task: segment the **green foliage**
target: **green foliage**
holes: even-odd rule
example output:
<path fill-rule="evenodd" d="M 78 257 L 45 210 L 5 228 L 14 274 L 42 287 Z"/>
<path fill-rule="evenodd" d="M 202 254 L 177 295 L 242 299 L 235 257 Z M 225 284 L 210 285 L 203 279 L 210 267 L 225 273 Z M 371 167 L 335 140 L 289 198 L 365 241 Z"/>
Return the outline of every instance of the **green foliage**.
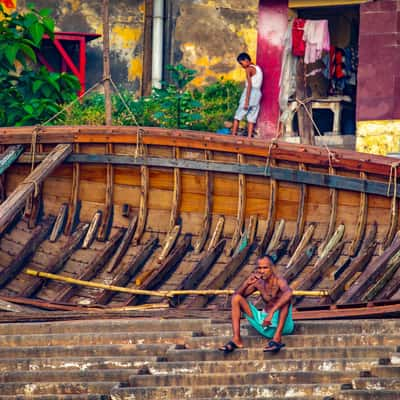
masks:
<path fill-rule="evenodd" d="M 169 66 L 168 68 L 171 73 L 171 83 L 163 82 L 161 89 L 154 89 L 150 96 L 136 99 L 127 91 L 120 93 L 133 114 L 128 111 L 118 95 L 113 95 L 112 99 L 113 109 L 113 123 L 117 125 L 133 125 L 137 123 L 141 126 L 159 126 L 163 127 L 215 131 L 223 126 L 224 122 L 232 119 L 240 97 L 241 91 L 240 84 L 232 81 L 226 81 L 222 79 L 200 90 L 189 90 L 187 86 L 194 79 L 196 71 L 187 69 L 181 65 L 175 67 Z M 81 103 L 77 103 L 67 112 L 65 116 L 59 119 L 58 123 L 69 125 L 96 125 L 104 123 L 104 95 L 96 94 L 87 98 Z"/>
<path fill-rule="evenodd" d="M 45 67 L 35 68 L 31 65 L 36 62 L 35 50 L 39 49 L 44 35 L 46 34 L 50 37 L 54 37 L 54 21 L 50 16 L 52 10 L 46 9 L 37 11 L 30 5 L 26 13 L 13 12 L 9 14 L 0 6 L 0 125 L 7 126 L 31 125 L 44 122 L 60 110 L 60 105 L 70 101 L 76 96 L 76 92 L 79 88 L 79 83 L 76 77 L 65 73 L 56 73 L 47 71 Z"/>

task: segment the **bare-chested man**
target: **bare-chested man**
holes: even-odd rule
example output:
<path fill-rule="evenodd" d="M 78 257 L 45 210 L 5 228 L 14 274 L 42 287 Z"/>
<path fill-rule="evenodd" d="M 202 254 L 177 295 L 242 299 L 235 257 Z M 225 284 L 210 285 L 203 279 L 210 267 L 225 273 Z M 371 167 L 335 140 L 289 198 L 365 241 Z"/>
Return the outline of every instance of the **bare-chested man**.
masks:
<path fill-rule="evenodd" d="M 278 352 L 284 345 L 281 338 L 283 334 L 291 334 L 294 329 L 294 325 L 291 314 L 291 305 L 292 291 L 285 279 L 276 272 L 271 256 L 264 256 L 257 259 L 257 268 L 234 294 L 232 298 L 232 319 L 233 337 L 231 341 L 224 346 L 220 347 L 219 350 L 229 353 L 235 349 L 244 347 L 240 334 L 240 324 L 241 312 L 243 311 L 246 318 L 257 331 L 264 336 L 270 339 L 264 349 L 265 352 Z M 261 296 L 265 303 L 264 311 L 260 311 L 250 302 L 245 299 L 256 291 L 259 291 Z"/>

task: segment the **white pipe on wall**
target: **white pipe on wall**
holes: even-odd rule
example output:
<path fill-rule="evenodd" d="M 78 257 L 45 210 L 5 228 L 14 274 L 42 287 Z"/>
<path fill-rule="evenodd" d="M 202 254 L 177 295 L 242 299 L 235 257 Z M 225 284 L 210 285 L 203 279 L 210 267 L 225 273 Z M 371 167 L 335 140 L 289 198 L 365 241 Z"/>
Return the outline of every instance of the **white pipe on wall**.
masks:
<path fill-rule="evenodd" d="M 162 87 L 161 86 L 163 67 L 163 41 L 164 19 L 164 0 L 154 0 L 153 7 L 153 25 L 152 48 L 152 87 L 158 88 Z"/>

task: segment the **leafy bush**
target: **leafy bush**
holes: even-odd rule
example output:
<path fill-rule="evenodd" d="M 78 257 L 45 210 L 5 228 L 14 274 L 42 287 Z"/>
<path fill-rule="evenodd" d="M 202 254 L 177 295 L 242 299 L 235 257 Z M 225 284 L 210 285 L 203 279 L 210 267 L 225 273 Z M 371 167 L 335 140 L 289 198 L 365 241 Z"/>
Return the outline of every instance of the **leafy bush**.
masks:
<path fill-rule="evenodd" d="M 188 69 L 180 65 L 174 67 L 168 66 L 171 76 L 171 83 L 163 82 L 161 89 L 154 89 L 150 96 L 137 99 L 133 98 L 130 92 L 124 91 L 121 94 L 133 115 L 128 111 L 118 95 L 113 95 L 112 99 L 113 107 L 113 123 L 117 125 L 133 125 L 137 123 L 142 126 L 159 126 L 164 127 L 214 131 L 223 126 L 224 121 L 232 119 L 241 94 L 241 87 L 237 82 L 220 80 L 202 89 L 189 90 L 186 86 L 195 78 L 196 71 Z M 81 104 L 77 103 L 67 112 L 65 116 L 59 119 L 58 123 L 70 125 L 93 124 L 104 124 L 104 95 L 96 94 L 85 99 Z"/>
<path fill-rule="evenodd" d="M 31 125 L 44 122 L 60 110 L 60 105 L 70 101 L 76 96 L 76 92 L 79 88 L 79 80 L 70 74 L 49 72 L 45 67 L 36 68 L 32 65 L 37 62 L 35 50 L 39 49 L 44 35 L 54 36 L 54 21 L 50 16 L 52 10 L 46 9 L 36 11 L 33 6 L 29 6 L 29 11 L 25 13 L 12 12 L 11 14 L 5 11 L 0 4 L 0 126 Z"/>

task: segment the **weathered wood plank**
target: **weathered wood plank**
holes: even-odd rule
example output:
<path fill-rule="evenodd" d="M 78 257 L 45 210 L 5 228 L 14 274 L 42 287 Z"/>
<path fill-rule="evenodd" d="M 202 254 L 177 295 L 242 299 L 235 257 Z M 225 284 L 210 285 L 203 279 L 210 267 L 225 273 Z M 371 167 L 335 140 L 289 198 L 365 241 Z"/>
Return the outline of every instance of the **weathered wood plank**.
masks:
<path fill-rule="evenodd" d="M 50 260 L 45 267 L 42 272 L 47 272 L 55 274 L 59 272 L 74 252 L 80 248 L 89 226 L 88 224 L 81 224 L 75 232 L 71 236 L 66 244 L 60 249 L 59 253 L 53 256 Z M 37 293 L 42 287 L 44 283 L 42 279 L 38 278 L 34 278 L 34 282 L 32 284 L 31 282 L 24 288 L 20 294 L 20 296 L 25 297 L 30 297 Z"/>
<path fill-rule="evenodd" d="M 125 233 L 121 243 L 120 244 L 108 268 L 107 267 L 107 272 L 109 273 L 113 272 L 118 265 L 119 265 L 123 258 L 130 245 L 136 228 L 137 220 L 137 215 L 134 215 L 131 220 Z"/>
<path fill-rule="evenodd" d="M 384 300 L 391 299 L 391 298 L 400 288 L 400 270 L 399 268 L 391 280 L 385 287 L 382 292 L 378 295 L 376 300 Z"/>
<path fill-rule="evenodd" d="M 16 145 L 12 146 L 9 146 L 0 156 L 0 175 L 2 175 L 18 158 L 22 153 L 24 149 L 25 148 L 21 145 Z"/>
<path fill-rule="evenodd" d="M 222 270 L 209 284 L 205 290 L 218 289 L 223 289 L 227 285 L 228 285 L 233 278 L 243 266 L 247 260 L 251 253 L 254 247 L 253 245 L 247 245 L 241 252 L 235 256 L 234 255 Z M 187 307 L 200 308 L 206 306 L 208 302 L 212 300 L 216 296 L 197 296 L 190 303 Z"/>
<path fill-rule="evenodd" d="M 221 240 L 214 248 L 209 251 L 207 251 L 204 255 L 193 268 L 191 272 L 187 275 L 177 287 L 176 290 L 189 290 L 196 289 L 203 280 L 221 254 L 223 250 L 227 240 Z M 186 296 L 181 296 L 174 298 L 174 302 L 178 304 L 184 300 Z"/>
<path fill-rule="evenodd" d="M 389 226 L 382 245 L 383 250 L 387 249 L 390 245 L 391 244 L 396 233 L 399 220 L 399 206 L 397 198 L 395 195 L 393 195 L 391 205 L 390 217 L 390 221 Z"/>
<path fill-rule="evenodd" d="M 291 257 L 288 262 L 286 268 L 290 268 L 296 261 L 298 257 L 302 254 L 303 250 L 307 247 L 310 241 L 311 240 L 315 230 L 315 224 L 311 223 L 302 237 Z"/>
<path fill-rule="evenodd" d="M 0 206 L 0 233 L 4 231 L 4 230 L 13 219 L 29 196 L 38 189 L 38 185 L 70 154 L 72 150 L 70 145 L 60 144 L 52 151 L 40 165 L 36 167 L 34 171 L 19 185 Z"/>
<path fill-rule="evenodd" d="M 205 245 L 210 231 L 212 219 L 213 193 L 213 174 L 207 170 L 205 173 L 205 205 L 204 216 L 201 230 L 199 238 L 194 246 L 194 250 L 195 254 L 199 254 L 203 249 Z M 212 155 L 210 151 L 205 151 L 205 160 L 209 162 L 212 158 Z"/>
<path fill-rule="evenodd" d="M 125 286 L 140 270 L 145 264 L 152 254 L 154 250 L 158 244 L 158 238 L 152 238 L 145 244 L 139 253 L 135 256 L 126 264 L 116 271 L 116 274 L 111 283 L 111 285 L 116 286 Z M 115 294 L 115 292 L 108 290 L 104 290 L 96 297 L 95 302 L 98 304 L 104 305 L 108 303 L 112 298 Z"/>
<path fill-rule="evenodd" d="M 335 232 L 325 247 L 322 251 L 319 256 L 320 259 L 324 258 L 342 239 L 344 235 L 345 227 L 342 223 L 341 225 L 339 225 Z"/>
<path fill-rule="evenodd" d="M 119 245 L 123 237 L 125 230 L 120 228 L 115 233 L 111 239 L 106 243 L 104 247 L 88 265 L 87 265 L 82 273 L 80 273 L 76 279 L 87 281 L 89 281 L 95 277 L 106 264 L 112 256 Z M 79 287 L 75 285 L 69 285 L 59 292 L 53 300 L 53 301 L 58 302 L 68 302 L 71 297 L 79 290 Z"/>
<path fill-rule="evenodd" d="M 281 271 L 284 278 L 290 283 L 293 281 L 308 264 L 312 258 L 314 254 L 316 249 L 316 245 L 309 245 L 297 256 L 294 262 L 289 266 L 285 268 Z"/>
<path fill-rule="evenodd" d="M 377 279 L 381 276 L 388 262 L 400 249 L 400 235 L 396 233 L 396 236 L 393 241 L 391 245 L 385 250 L 381 256 L 372 261 L 353 285 L 340 299 L 338 303 L 339 304 L 349 303 L 357 301 L 366 291 L 371 285 L 375 283 Z"/>
<path fill-rule="evenodd" d="M 29 260 L 33 255 L 38 248 L 48 236 L 51 230 L 55 220 L 55 217 L 49 216 L 43 223 L 35 228 L 32 234 L 32 236 L 17 255 L 15 256 L 10 265 L 3 270 L 0 275 L 0 289 L 6 285 L 19 274 Z"/>
<path fill-rule="evenodd" d="M 0 299 L 0 310 L 3 311 L 18 313 L 28 313 L 32 312 L 32 308 L 24 306 L 22 306 Z"/>
<path fill-rule="evenodd" d="M 181 172 L 179 168 L 174 168 L 173 172 L 174 174 L 174 185 L 172 198 L 171 211 L 170 219 L 169 224 L 169 230 L 172 230 L 178 223 L 179 213 L 181 201 L 182 187 Z M 174 148 L 175 158 L 173 159 L 177 160 L 181 154 L 178 149 Z"/>
<path fill-rule="evenodd" d="M 376 237 L 376 224 L 374 229 L 373 227 L 370 233 L 367 238 L 366 238 L 358 256 L 352 260 L 348 266 L 329 290 L 329 297 L 325 299 L 321 299 L 321 303 L 325 304 L 328 302 L 336 302 L 344 292 L 347 283 L 354 277 L 356 273 L 361 273 L 366 268 L 372 257 L 374 253 L 377 246 Z"/>
<path fill-rule="evenodd" d="M 267 255 L 268 254 L 275 249 L 280 242 L 285 228 L 285 221 L 286 220 L 282 219 L 277 222 L 271 239 L 266 250 Z"/>
<path fill-rule="evenodd" d="M 89 248 L 95 239 L 97 235 L 97 232 L 99 228 L 101 222 L 102 216 L 102 211 L 98 210 L 94 215 L 88 229 L 88 231 L 84 239 L 82 246 L 83 250 Z"/>
<path fill-rule="evenodd" d="M 175 269 L 178 265 L 189 249 L 191 245 L 191 234 L 185 234 L 185 236 L 180 240 L 175 248 L 165 260 L 161 264 L 158 268 L 154 270 L 150 276 L 140 285 L 139 289 L 144 290 L 154 290 L 158 288 L 163 282 Z M 130 297 L 125 305 L 135 305 L 140 302 L 144 301 L 145 297 L 143 296 L 134 296 L 136 295 Z"/>
<path fill-rule="evenodd" d="M 68 203 L 63 203 L 60 208 L 54 225 L 49 239 L 50 242 L 55 242 L 64 229 L 64 228 L 66 221 L 68 210 Z"/>

